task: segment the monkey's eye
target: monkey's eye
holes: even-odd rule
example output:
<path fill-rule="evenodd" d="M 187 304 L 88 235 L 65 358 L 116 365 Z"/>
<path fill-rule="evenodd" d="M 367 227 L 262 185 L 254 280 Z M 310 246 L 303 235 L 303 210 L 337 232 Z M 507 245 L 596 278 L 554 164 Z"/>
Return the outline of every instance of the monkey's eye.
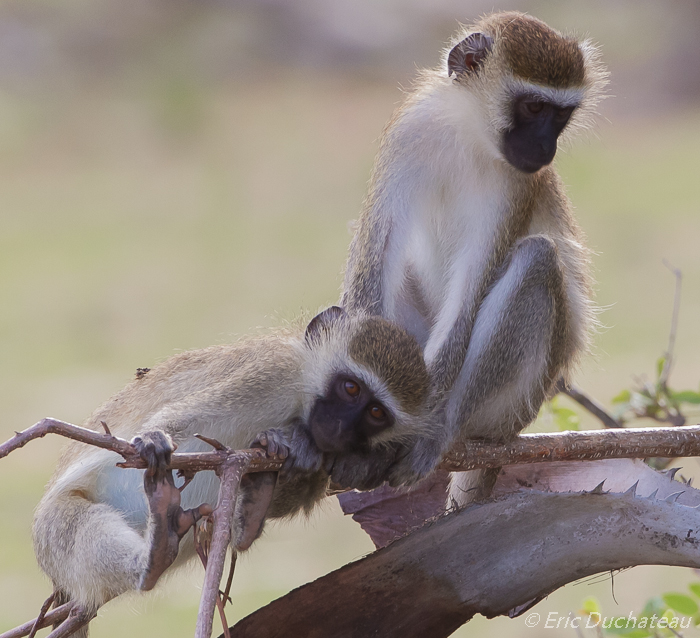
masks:
<path fill-rule="evenodd" d="M 536 100 L 526 100 L 521 103 L 523 110 L 526 115 L 536 115 L 542 112 L 545 104 L 544 102 Z"/>
<path fill-rule="evenodd" d="M 556 108 L 554 114 L 554 119 L 559 123 L 567 123 L 574 110 L 574 106 L 570 107 L 564 107 Z"/>
<path fill-rule="evenodd" d="M 368 408 L 368 413 L 371 417 L 373 419 L 377 421 L 382 422 L 386 421 L 388 417 L 386 412 L 381 406 L 377 405 L 373 405 Z"/>
<path fill-rule="evenodd" d="M 346 394 L 355 399 L 360 393 L 360 386 L 355 382 L 350 380 L 346 380 L 343 384 L 343 388 Z"/>

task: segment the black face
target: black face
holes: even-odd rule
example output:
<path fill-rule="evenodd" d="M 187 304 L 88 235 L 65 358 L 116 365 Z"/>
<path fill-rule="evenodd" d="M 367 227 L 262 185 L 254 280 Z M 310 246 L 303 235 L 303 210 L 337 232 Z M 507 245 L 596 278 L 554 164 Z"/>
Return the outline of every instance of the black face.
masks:
<path fill-rule="evenodd" d="M 389 411 L 381 404 L 361 381 L 349 375 L 339 375 L 332 382 L 325 396 L 317 399 L 310 416 L 309 423 L 313 440 L 321 451 L 338 453 L 365 450 L 371 437 L 392 426 L 393 418 Z"/>
<path fill-rule="evenodd" d="M 513 102 L 513 127 L 504 133 L 502 141 L 502 151 L 507 161 L 517 169 L 532 174 L 553 161 L 557 148 L 557 139 L 569 120 L 574 110 L 573 106 L 562 107 L 533 96 L 521 96 Z"/>

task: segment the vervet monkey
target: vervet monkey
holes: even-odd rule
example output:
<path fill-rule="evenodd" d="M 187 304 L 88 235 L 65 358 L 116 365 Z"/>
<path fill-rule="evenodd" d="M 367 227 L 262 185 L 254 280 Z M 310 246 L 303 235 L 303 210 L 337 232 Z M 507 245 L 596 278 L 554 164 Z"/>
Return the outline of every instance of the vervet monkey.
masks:
<path fill-rule="evenodd" d="M 164 569 L 175 560 L 182 535 L 210 507 L 196 507 L 217 500 L 218 481 L 213 472 L 199 472 L 181 496 L 167 467 L 174 444 L 182 452 L 200 451 L 208 447 L 193 436 L 197 432 L 237 450 L 257 445 L 286 460 L 282 479 L 276 489 L 267 516 L 274 519 L 309 510 L 325 495 L 332 462 L 348 451 L 359 456 L 419 436 L 428 428 L 426 414 L 429 380 L 419 344 L 404 330 L 379 317 L 349 316 L 336 306 L 316 316 L 304 330 L 294 330 L 176 355 L 150 370 L 140 369 L 135 380 L 94 412 L 85 426 L 99 431 L 104 421 L 113 434 L 132 439 L 147 464 L 144 494 L 140 487 L 145 472 L 114 467 L 121 458 L 116 453 L 76 443 L 69 445 L 37 509 L 33 529 L 35 551 L 41 567 L 52 580 L 61 601 L 73 600 L 90 612 L 127 590 L 151 589 Z M 245 516 L 255 509 L 256 491 L 266 489 L 266 473 L 250 474 L 237 503 L 234 525 L 234 546 L 241 551 L 259 535 L 265 511 L 253 528 Z M 190 535 L 180 546 L 179 563 L 194 554 Z"/>
<path fill-rule="evenodd" d="M 588 250 L 552 161 L 559 141 L 588 124 L 607 80 L 594 45 L 561 35 L 537 19 L 521 13 L 492 13 L 458 34 L 439 68 L 424 72 L 414 90 L 390 120 L 381 140 L 368 194 L 349 253 L 341 303 L 349 313 L 364 312 L 382 316 L 404 327 L 420 341 L 434 386 L 432 402 L 440 416 L 440 428 L 409 450 L 402 450 L 390 471 L 394 482 L 412 481 L 431 471 L 457 437 L 507 441 L 534 420 L 543 401 L 553 393 L 557 379 L 566 378 L 588 344 L 593 318 Z M 361 480 L 362 462 L 336 466 L 332 480 L 349 484 Z"/>

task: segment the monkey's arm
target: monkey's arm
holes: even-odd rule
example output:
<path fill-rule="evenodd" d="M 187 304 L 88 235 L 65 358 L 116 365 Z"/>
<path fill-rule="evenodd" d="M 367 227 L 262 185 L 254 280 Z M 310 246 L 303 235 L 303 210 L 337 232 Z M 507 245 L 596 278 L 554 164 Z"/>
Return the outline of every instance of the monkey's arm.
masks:
<path fill-rule="evenodd" d="M 385 201 L 384 195 L 376 192 L 377 184 L 383 180 L 376 168 L 369 194 L 350 246 L 340 304 L 349 313 L 363 312 L 385 316 L 384 305 L 387 295 L 385 288 L 387 258 L 386 253 L 392 226 L 392 211 Z"/>
<path fill-rule="evenodd" d="M 174 561 L 178 554 L 180 541 L 188 530 L 203 516 L 211 514 L 213 508 L 207 503 L 186 511 L 181 508 L 180 490 L 175 486 L 172 470 L 167 469 L 173 449 L 171 439 L 159 431 L 152 431 L 134 439 L 133 443 L 148 466 L 144 474 L 144 490 L 147 498 L 149 513 L 146 540 L 148 548 L 148 557 L 145 570 L 140 578 L 139 589 L 148 590 L 153 588 L 162 574 Z"/>

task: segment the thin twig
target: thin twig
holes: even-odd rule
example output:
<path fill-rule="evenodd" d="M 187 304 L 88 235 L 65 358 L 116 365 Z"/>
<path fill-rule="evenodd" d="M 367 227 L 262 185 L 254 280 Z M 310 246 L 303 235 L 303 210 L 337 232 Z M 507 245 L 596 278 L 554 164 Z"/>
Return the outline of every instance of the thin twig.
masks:
<path fill-rule="evenodd" d="M 0 445 L 0 460 L 11 452 L 22 447 L 32 440 L 51 434 L 57 434 L 78 441 L 113 451 L 122 456 L 126 461 L 116 464 L 121 467 L 143 469 L 147 466 L 130 442 L 115 436 L 104 434 L 79 426 L 52 418 L 46 418 L 21 432 L 17 432 L 14 437 Z M 184 454 L 174 454 L 169 469 L 180 470 L 187 472 L 195 472 L 205 470 L 214 470 L 221 466 L 228 458 L 230 453 L 225 451 Z M 247 472 L 278 471 L 283 466 L 283 461 L 267 459 L 264 450 L 258 449 L 234 451 L 238 456 L 245 456 L 248 460 Z"/>
<path fill-rule="evenodd" d="M 208 564 L 208 558 L 211 542 L 211 536 L 202 540 L 205 535 L 204 528 L 212 524 L 208 516 L 201 523 L 194 528 L 194 537 L 195 549 L 206 572 Z M 224 630 L 224 638 L 230 638 L 230 633 L 224 607 L 225 609 L 226 600 L 222 598 L 221 591 L 215 601 L 219 613 L 221 623 Z"/>
<path fill-rule="evenodd" d="M 237 552 L 233 549 L 231 549 L 231 559 L 229 567 L 229 571 L 226 585 L 225 589 L 222 593 L 222 599 L 225 606 L 228 603 L 232 603 L 230 593 L 231 588 L 236 565 L 237 561 Z"/>
<path fill-rule="evenodd" d="M 676 427 L 632 428 L 522 435 L 506 445 L 476 440 L 464 441 L 453 448 L 443 459 L 440 468 L 450 471 L 462 471 L 516 464 L 542 462 L 596 460 L 610 458 L 636 458 L 663 457 L 670 458 L 700 456 L 700 425 Z"/>
<path fill-rule="evenodd" d="M 41 421 L 21 432 L 17 432 L 13 438 L 0 445 L 0 459 L 14 450 L 22 447 L 32 440 L 54 433 L 79 441 L 114 451 L 126 457 L 138 455 L 133 447 L 129 442 L 110 435 L 104 434 L 49 417 Z"/>
<path fill-rule="evenodd" d="M 212 515 L 213 523 L 213 529 L 211 542 L 207 558 L 207 564 L 200 602 L 195 638 L 210 638 L 212 629 L 214 607 L 220 598 L 220 585 L 223 571 L 226 552 L 231 540 L 232 533 L 231 527 L 237 494 L 241 479 L 247 470 L 247 460 L 243 457 L 232 454 L 219 471 L 220 484 L 218 504 Z"/>
<path fill-rule="evenodd" d="M 46 614 L 54 602 L 56 595 L 56 591 L 54 591 L 46 600 L 43 604 L 33 626 L 29 635 L 29 638 L 34 638 L 42 623 Z"/>
<path fill-rule="evenodd" d="M 679 457 L 700 456 L 700 426 L 632 428 L 542 434 L 525 434 L 506 445 L 476 440 L 463 442 L 444 458 L 443 467 L 456 471 L 495 467 L 520 463 L 572 460 L 593 460 L 603 458 L 645 458 L 657 456 L 673 458 Z M 169 468 L 191 471 L 211 470 L 220 471 L 229 463 L 235 461 L 245 467 L 245 473 L 280 470 L 283 461 L 264 459 L 265 451 L 258 449 L 234 450 L 233 451 L 184 454 L 174 453 Z M 124 451 L 123 445 L 132 445 L 116 437 L 110 437 L 63 422 L 57 422 L 61 427 L 52 427 L 51 431 L 114 451 L 130 458 L 119 466 L 145 468 L 145 463 L 138 457 L 134 457 Z M 33 429 L 29 428 L 0 447 L 3 451 L 20 436 Z M 45 435 L 48 430 L 20 442 L 10 449 L 23 446 L 28 440 Z M 55 424 L 56 420 L 46 419 L 37 425 L 50 421 Z"/>
<path fill-rule="evenodd" d="M 46 612 L 42 620 L 38 625 L 37 629 L 41 629 L 50 625 L 64 621 L 67 617 L 74 603 L 71 601 L 60 606 L 50 611 Z M 0 638 L 22 638 L 29 635 L 35 624 L 37 624 L 38 618 L 29 621 L 4 633 L 0 634 Z"/>
<path fill-rule="evenodd" d="M 621 428 L 625 426 L 612 416 L 596 401 L 574 386 L 567 385 L 561 378 L 557 385 L 557 391 L 565 394 L 578 403 L 602 422 L 605 427 L 612 428 Z"/>
<path fill-rule="evenodd" d="M 96 615 L 96 613 L 87 612 L 84 608 L 74 603 L 66 619 L 55 629 L 46 638 L 65 638 L 71 635 L 81 628 L 88 624 Z"/>
<path fill-rule="evenodd" d="M 668 346 L 662 371 L 659 377 L 659 383 L 665 390 L 670 375 L 673 359 L 678 323 L 681 297 L 682 279 L 682 272 L 678 269 L 674 268 L 665 258 L 662 263 L 675 275 L 675 285 L 673 311 Z"/>

